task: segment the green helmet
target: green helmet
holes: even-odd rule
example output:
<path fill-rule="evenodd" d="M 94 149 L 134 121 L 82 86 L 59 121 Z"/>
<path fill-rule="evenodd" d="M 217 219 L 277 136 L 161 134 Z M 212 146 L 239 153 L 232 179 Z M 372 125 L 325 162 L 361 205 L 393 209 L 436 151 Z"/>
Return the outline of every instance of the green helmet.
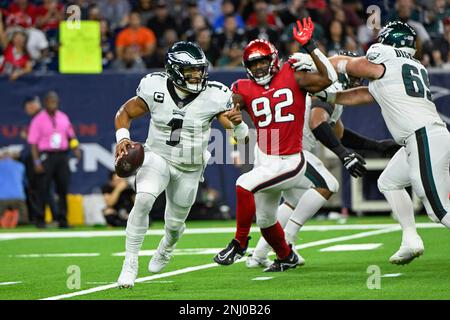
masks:
<path fill-rule="evenodd" d="M 381 29 L 376 40 L 380 43 L 398 48 L 401 48 L 413 55 L 415 54 L 416 50 L 416 33 L 412 27 L 406 23 L 399 21 L 389 22 L 383 29 Z"/>
<path fill-rule="evenodd" d="M 194 93 L 198 93 L 202 91 L 206 88 L 208 75 L 208 61 L 203 51 L 196 43 L 184 41 L 180 41 L 175 43 L 167 52 L 165 58 L 165 68 L 170 80 L 178 87 L 184 90 Z M 188 67 L 201 69 L 201 79 L 200 83 L 194 84 L 188 82 L 184 74 L 184 69 Z"/>

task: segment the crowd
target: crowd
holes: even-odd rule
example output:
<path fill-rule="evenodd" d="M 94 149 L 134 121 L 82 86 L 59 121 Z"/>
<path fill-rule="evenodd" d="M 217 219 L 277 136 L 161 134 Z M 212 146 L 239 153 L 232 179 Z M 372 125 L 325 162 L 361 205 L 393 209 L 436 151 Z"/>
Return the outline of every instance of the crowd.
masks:
<path fill-rule="evenodd" d="M 417 31 L 419 42 L 418 58 L 428 67 L 450 67 L 450 8 L 446 0 L 212 0 L 0 0 L 0 69 L 0 73 L 7 74 L 13 80 L 28 72 L 58 71 L 58 27 L 60 22 L 76 13 L 71 5 L 77 5 L 80 10 L 82 20 L 96 20 L 100 22 L 103 69 L 143 71 L 148 68 L 163 68 L 165 51 L 177 40 L 187 40 L 199 43 L 213 68 L 223 68 L 240 66 L 243 47 L 252 39 L 265 38 L 274 43 L 284 58 L 299 50 L 298 43 L 292 40 L 292 26 L 298 18 L 311 16 L 316 26 L 314 35 L 323 51 L 330 56 L 343 49 L 363 54 L 375 40 L 378 30 L 372 27 L 377 20 L 374 16 L 368 21 L 367 7 L 374 4 L 380 7 L 381 24 L 398 19 L 409 23 Z"/>

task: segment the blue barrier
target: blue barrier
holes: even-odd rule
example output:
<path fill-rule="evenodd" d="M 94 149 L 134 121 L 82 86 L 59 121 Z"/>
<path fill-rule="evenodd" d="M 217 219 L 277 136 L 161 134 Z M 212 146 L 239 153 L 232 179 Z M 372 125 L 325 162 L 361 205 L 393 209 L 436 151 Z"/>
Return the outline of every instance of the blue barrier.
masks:
<path fill-rule="evenodd" d="M 83 153 L 83 160 L 76 165 L 74 158 L 72 164 L 73 173 L 70 188 L 70 192 L 86 194 L 93 192 L 107 180 L 107 171 L 113 168 L 113 146 L 115 142 L 114 127 L 114 116 L 120 105 L 135 94 L 135 90 L 144 74 L 124 73 L 106 73 L 98 75 L 32 75 L 21 78 L 15 82 L 11 82 L 5 77 L 0 77 L 0 147 L 8 145 L 21 145 L 25 142 L 20 137 L 20 130 L 28 124 L 29 120 L 23 111 L 22 104 L 26 97 L 37 95 L 41 97 L 49 90 L 56 90 L 60 96 L 60 108 L 69 115 L 82 145 Z M 377 106 L 368 106 L 361 108 L 346 109 L 343 115 L 343 120 L 346 126 L 373 138 L 382 139 L 390 137 Z M 209 165 L 205 174 L 208 183 L 214 188 L 220 190 L 225 201 L 233 208 L 235 203 L 234 190 L 235 181 L 239 175 L 239 171 L 231 165 Z M 431 73 L 430 78 L 435 99 L 439 110 L 449 125 L 450 112 L 450 73 Z M 245 77 L 245 71 L 212 71 L 209 78 L 229 85 L 237 79 Z M 132 123 L 132 136 L 135 140 L 143 142 L 147 135 L 149 118 L 145 117 Z M 213 123 L 213 127 L 220 128 L 217 123 Z"/>

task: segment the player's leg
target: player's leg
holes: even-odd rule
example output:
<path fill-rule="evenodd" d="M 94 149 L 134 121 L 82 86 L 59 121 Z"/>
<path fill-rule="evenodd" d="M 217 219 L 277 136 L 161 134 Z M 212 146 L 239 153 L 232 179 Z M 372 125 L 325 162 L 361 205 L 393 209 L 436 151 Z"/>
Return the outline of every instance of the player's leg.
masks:
<path fill-rule="evenodd" d="M 422 201 L 429 216 L 433 221 L 441 223 L 450 229 L 450 216 L 448 213 L 450 210 L 450 201 L 448 197 L 450 189 L 450 178 L 449 174 L 450 156 L 450 135 L 444 128 L 431 126 L 417 130 L 413 138 L 407 143 L 408 159 L 411 168 L 410 173 L 411 182 L 414 190 L 418 196 Z"/>
<path fill-rule="evenodd" d="M 300 154 L 284 158 L 273 156 L 269 156 L 259 151 L 256 155 L 259 161 L 258 166 L 249 172 L 239 177 L 236 184 L 237 207 L 236 214 L 237 227 L 235 237 L 225 248 L 214 257 L 214 261 L 220 264 L 229 265 L 244 255 L 248 245 L 248 236 L 252 221 L 256 213 L 255 196 L 256 192 L 277 191 L 286 190 L 292 187 L 303 174 L 305 170 L 305 162 L 304 157 Z M 275 211 L 272 213 L 275 218 Z"/>
<path fill-rule="evenodd" d="M 263 270 L 266 272 L 281 272 L 290 268 L 294 268 L 300 263 L 297 255 L 291 246 L 286 242 L 284 233 L 282 227 L 278 221 L 275 213 L 279 203 L 281 195 L 281 191 L 263 191 L 255 193 L 255 198 L 258 205 L 257 216 L 257 223 L 266 242 L 272 247 L 276 254 L 276 259 L 271 265 Z"/>
<path fill-rule="evenodd" d="M 138 254 L 142 244 L 149 225 L 149 214 L 156 199 L 162 191 L 166 188 L 170 178 L 169 167 L 165 159 L 150 151 L 145 152 L 145 159 L 143 165 L 139 170 L 136 176 L 136 193 L 135 202 L 128 218 L 126 230 L 126 254 L 122 270 L 118 280 L 119 287 L 128 288 L 133 286 L 138 272 Z"/>
<path fill-rule="evenodd" d="M 383 194 L 390 205 L 400 224 L 402 229 L 402 242 L 399 250 L 390 257 L 390 262 L 396 264 L 405 264 L 410 262 L 415 258 L 419 256 L 423 253 L 424 249 L 422 240 L 418 234 L 416 229 L 413 205 L 411 198 L 405 189 L 410 183 L 409 173 L 410 169 L 407 159 L 406 148 L 401 148 L 392 158 L 378 179 L 378 189 Z"/>
<path fill-rule="evenodd" d="M 336 179 L 316 156 L 309 152 L 305 151 L 304 153 L 307 161 L 305 176 L 299 183 L 300 188 L 310 187 L 301 197 L 297 202 L 294 210 L 285 227 L 286 239 L 291 243 L 295 244 L 297 240 L 297 235 L 302 226 L 323 207 L 330 197 L 339 190 L 339 184 Z M 286 192 L 288 199 L 290 195 L 289 192 Z M 293 202 L 292 196 L 290 201 Z"/>
<path fill-rule="evenodd" d="M 164 219 L 165 223 L 164 227 L 165 233 L 158 246 L 157 250 L 150 261 L 148 268 L 150 272 L 156 273 L 162 270 L 169 262 L 173 254 L 176 244 L 182 235 L 185 229 L 185 221 L 196 198 L 200 178 L 203 170 L 191 172 L 183 172 L 170 165 L 170 170 L 171 178 L 166 190 L 166 206 Z"/>

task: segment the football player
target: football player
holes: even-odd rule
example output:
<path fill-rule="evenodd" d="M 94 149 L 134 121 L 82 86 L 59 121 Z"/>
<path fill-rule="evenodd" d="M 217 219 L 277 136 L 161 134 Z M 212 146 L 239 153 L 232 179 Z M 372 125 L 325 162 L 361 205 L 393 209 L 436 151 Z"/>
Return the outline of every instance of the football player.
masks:
<path fill-rule="evenodd" d="M 197 189 L 210 155 L 207 149 L 211 128 L 211 122 L 215 117 L 227 129 L 233 128 L 236 139 L 241 141 L 247 137 L 248 127 L 242 120 L 240 111 L 236 108 L 232 108 L 231 90 L 221 83 L 208 80 L 208 62 L 202 49 L 195 43 L 182 41 L 174 44 L 168 51 L 165 58 L 165 72 L 157 72 L 146 75 L 141 81 L 134 97 L 127 101 L 118 111 L 115 120 L 117 146 L 116 147 L 116 160 L 127 153 L 127 149 L 132 143 L 129 130 L 132 120 L 142 116 L 149 112 L 151 117 L 147 141 L 144 146 L 145 154 L 144 162 L 136 176 L 136 197 L 134 206 L 128 219 L 126 230 L 126 255 L 118 282 L 119 287 L 129 288 L 133 286 L 138 272 L 138 254 L 148 228 L 148 215 L 157 197 L 165 190 L 167 201 L 165 212 L 165 233 L 148 266 L 149 271 L 155 273 L 163 269 L 169 262 L 176 244 L 185 229 L 185 221 L 196 197 Z"/>
<path fill-rule="evenodd" d="M 337 104 L 330 104 L 319 100 L 308 95 L 306 102 L 305 124 L 303 130 L 303 149 L 307 165 L 305 174 L 306 178 L 302 186 L 285 191 L 282 194 L 284 202 L 278 207 L 277 218 L 284 230 L 286 239 L 289 243 L 295 244 L 297 240 L 297 235 L 301 228 L 320 208 L 332 194 L 338 191 L 338 183 L 330 172 L 325 168 L 323 164 L 313 153 L 319 141 L 341 158 L 343 153 L 349 153 L 348 147 L 354 150 L 369 150 L 378 152 L 384 155 L 391 156 L 398 150 L 399 146 L 392 140 L 376 141 L 363 136 L 345 127 L 340 119 L 344 106 Z M 271 248 L 261 236 L 254 251 L 245 261 L 248 268 L 267 267 L 272 262 L 267 258 Z M 301 53 L 296 53 L 291 58 L 292 66 L 297 70 L 316 71 L 314 63 L 309 55 Z M 359 86 L 362 79 L 347 76 L 343 74 L 338 74 L 338 81 L 331 85 L 328 90 L 339 90 Z M 366 170 L 362 163 L 359 167 L 350 167 L 349 173 L 356 178 L 364 175 Z M 320 197 L 316 197 L 317 192 L 328 195 L 322 202 Z M 355 56 L 350 52 L 342 52 L 341 54 Z M 300 264 L 304 264 L 304 260 L 299 254 Z M 361 156 L 360 160 L 365 163 Z"/>
<path fill-rule="evenodd" d="M 346 105 L 356 105 L 377 102 L 381 109 L 382 115 L 390 132 L 397 143 L 403 146 L 394 156 L 378 180 L 378 188 L 385 196 L 393 211 L 397 216 L 403 231 L 400 249 L 390 258 L 390 262 L 396 264 L 406 264 L 424 253 L 423 242 L 416 230 L 412 201 L 405 188 L 411 185 L 415 193 L 421 199 L 429 218 L 450 228 L 450 202 L 448 196 L 450 188 L 449 166 L 450 160 L 450 135 L 443 120 L 439 116 L 432 98 L 427 70 L 414 56 L 416 49 L 416 31 L 405 22 L 395 21 L 389 23 L 380 31 L 377 39 L 378 43 L 372 45 L 367 52 L 366 57 L 355 58 L 342 56 L 337 56 L 330 59 L 338 72 L 369 79 L 369 87 L 360 87 L 335 93 L 325 92 L 318 95 L 330 102 Z"/>
<path fill-rule="evenodd" d="M 297 21 L 298 30 L 293 30 L 295 39 L 309 52 L 319 71 L 314 73 L 296 72 L 288 62 L 280 66 L 277 50 L 269 41 L 259 39 L 250 42 L 244 50 L 243 61 L 249 79 L 239 80 L 232 85 L 234 103 L 248 112 L 257 130 L 257 144 L 255 148 L 255 164 L 252 170 L 240 176 L 236 183 L 237 205 L 237 228 L 235 236 L 225 249 L 219 252 L 214 258 L 217 263 L 228 266 L 244 255 L 248 246 L 248 236 L 253 218 L 256 213 L 258 225 L 264 238 L 274 250 L 277 256 L 273 264 L 263 271 L 270 272 L 280 272 L 297 266 L 301 261 L 290 245 L 286 242 L 283 229 L 277 221 L 276 212 L 282 192 L 301 185 L 306 169 L 305 157 L 302 151 L 302 135 L 305 111 L 306 92 L 314 92 L 327 87 L 338 79 L 334 69 L 330 69 L 329 61 L 317 48 L 312 38 L 314 26 L 310 19 L 303 19 L 303 25 Z M 361 164 L 355 154 L 349 153 L 347 161 L 358 160 L 352 165 Z M 322 201 L 328 195 L 318 193 L 317 197 Z"/>

